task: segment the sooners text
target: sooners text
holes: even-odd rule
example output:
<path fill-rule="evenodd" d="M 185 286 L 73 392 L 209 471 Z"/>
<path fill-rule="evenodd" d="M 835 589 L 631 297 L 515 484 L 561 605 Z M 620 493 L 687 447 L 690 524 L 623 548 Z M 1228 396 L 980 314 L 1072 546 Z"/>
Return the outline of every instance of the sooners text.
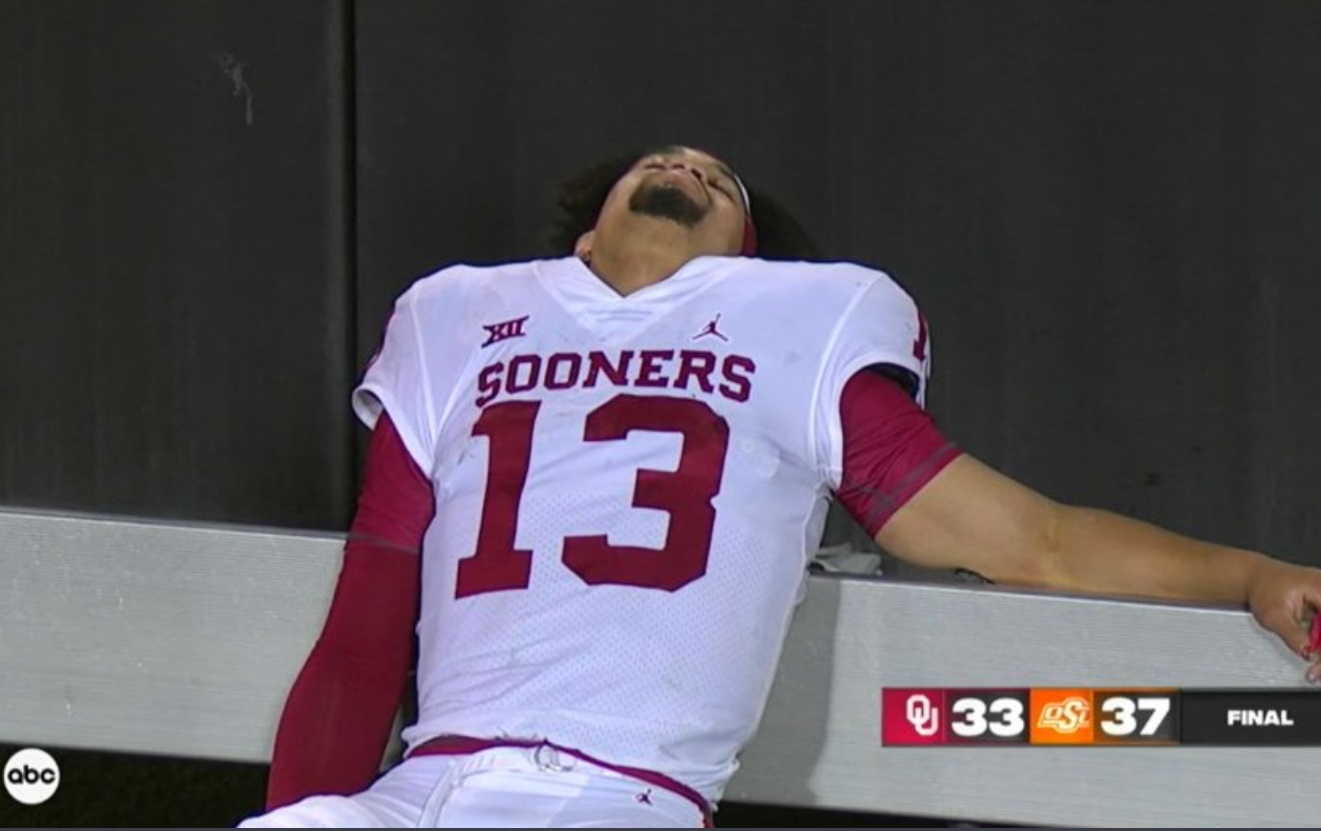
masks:
<path fill-rule="evenodd" d="M 741 355 L 718 356 L 712 352 L 696 350 L 624 350 L 612 355 L 602 351 L 584 353 L 562 352 L 549 355 L 522 354 L 485 366 L 479 373 L 476 406 L 482 407 L 502 396 L 522 394 L 536 390 L 592 389 L 601 384 L 613 387 L 664 388 L 716 394 L 735 402 L 745 402 L 750 398 L 756 365 L 752 359 Z"/>

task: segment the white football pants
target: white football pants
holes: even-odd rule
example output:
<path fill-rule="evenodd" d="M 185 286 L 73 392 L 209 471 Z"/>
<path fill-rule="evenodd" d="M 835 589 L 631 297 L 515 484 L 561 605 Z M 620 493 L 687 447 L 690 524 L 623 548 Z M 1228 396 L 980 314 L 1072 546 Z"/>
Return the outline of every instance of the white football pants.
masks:
<path fill-rule="evenodd" d="M 315 827 L 404 828 L 494 827 L 705 827 L 704 814 L 693 802 L 673 792 L 546 748 L 501 747 L 466 755 L 429 755 L 407 759 L 378 779 L 369 789 L 353 796 L 315 796 L 240 823 L 241 828 Z"/>

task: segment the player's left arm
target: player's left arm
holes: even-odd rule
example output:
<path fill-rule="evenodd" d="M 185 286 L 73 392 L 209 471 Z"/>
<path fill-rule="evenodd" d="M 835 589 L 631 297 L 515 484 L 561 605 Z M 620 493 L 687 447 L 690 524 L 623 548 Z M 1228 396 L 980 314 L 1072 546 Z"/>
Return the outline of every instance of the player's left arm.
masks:
<path fill-rule="evenodd" d="M 1279 635 L 1292 651 L 1310 659 L 1306 622 L 1321 605 L 1321 570 L 1293 565 L 1252 551 L 1201 541 L 1108 511 L 1062 504 L 1037 492 L 957 449 L 937 428 L 932 418 L 897 384 L 871 370 L 851 376 L 841 395 L 840 414 L 843 439 L 843 468 L 837 496 L 885 550 L 913 564 L 934 569 L 969 569 L 998 583 L 1083 593 L 1245 604 L 1263 626 Z M 1310 677 L 1321 675 L 1321 660 L 1308 673 Z"/>
<path fill-rule="evenodd" d="M 1321 570 L 1285 563 L 1257 552 L 1196 540 L 1142 521 L 1103 510 L 1063 504 L 1050 499 L 965 454 L 946 465 L 894 513 L 876 535 L 878 544 L 907 561 L 933 568 L 967 568 L 1000 583 L 1086 593 L 1243 604 L 1250 609 L 1260 624 L 1277 634 L 1296 653 L 1310 659 L 1306 621 L 1321 604 Z M 1307 673 L 1313 681 L 1321 670 L 1320 660 Z"/>

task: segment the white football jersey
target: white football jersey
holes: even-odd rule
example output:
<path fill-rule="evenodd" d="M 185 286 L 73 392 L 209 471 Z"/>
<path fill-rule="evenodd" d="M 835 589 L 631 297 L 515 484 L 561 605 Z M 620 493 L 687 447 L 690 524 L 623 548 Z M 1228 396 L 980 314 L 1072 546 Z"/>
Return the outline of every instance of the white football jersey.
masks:
<path fill-rule="evenodd" d="M 874 363 L 903 367 L 925 387 L 931 351 L 914 301 L 884 273 L 850 264 L 789 263 L 701 256 L 658 284 L 621 298 L 575 257 L 485 268 L 455 266 L 418 281 L 399 299 L 380 351 L 354 395 L 355 411 L 370 428 L 384 407 L 409 451 L 434 484 L 436 512 L 423 544 L 418 720 L 403 736 L 411 747 L 440 734 L 546 740 L 618 765 L 655 770 L 718 800 L 762 714 L 796 599 L 822 534 L 830 490 L 838 486 L 842 467 L 840 395 L 849 376 Z"/>

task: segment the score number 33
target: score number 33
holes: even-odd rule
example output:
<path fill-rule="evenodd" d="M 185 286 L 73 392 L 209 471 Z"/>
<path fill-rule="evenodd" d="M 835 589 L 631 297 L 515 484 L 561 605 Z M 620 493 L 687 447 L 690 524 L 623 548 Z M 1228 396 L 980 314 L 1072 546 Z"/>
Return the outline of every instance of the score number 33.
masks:
<path fill-rule="evenodd" d="M 665 545 L 659 549 L 611 545 L 605 534 L 564 537 L 562 563 L 588 585 L 614 584 L 675 591 L 706 574 L 716 514 L 712 501 L 720 492 L 729 440 L 729 424 L 705 403 L 694 399 L 619 394 L 587 414 L 583 439 L 588 442 L 623 441 L 633 429 L 677 433 L 683 437 L 678 467 L 672 471 L 638 469 L 632 499 L 632 506 L 662 510 L 670 514 Z M 532 551 L 515 548 L 519 509 L 529 470 L 534 429 L 540 406 L 539 401 L 508 401 L 486 407 L 473 427 L 473 436 L 485 436 L 489 442 L 488 473 L 475 553 L 459 560 L 455 598 L 529 587 Z"/>
<path fill-rule="evenodd" d="M 988 733 L 1003 738 L 1013 738 L 1023 735 L 1025 728 L 1023 701 L 1010 697 L 996 698 L 988 702 L 982 698 L 964 697 L 955 701 L 951 708 L 950 729 L 957 735 L 964 738 L 975 738 L 984 736 Z"/>

